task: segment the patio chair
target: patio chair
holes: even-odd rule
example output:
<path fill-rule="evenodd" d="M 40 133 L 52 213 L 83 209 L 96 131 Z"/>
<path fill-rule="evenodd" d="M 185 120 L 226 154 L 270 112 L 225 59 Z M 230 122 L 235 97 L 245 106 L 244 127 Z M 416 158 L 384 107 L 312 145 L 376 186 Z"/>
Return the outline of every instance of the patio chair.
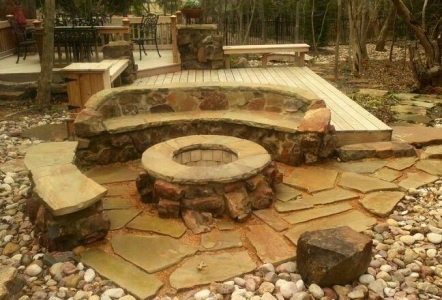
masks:
<path fill-rule="evenodd" d="M 146 15 L 143 15 L 142 19 L 141 26 L 139 33 L 139 37 L 132 39 L 132 42 L 139 45 L 140 59 L 141 61 L 142 57 L 141 50 L 143 50 L 144 54 L 147 55 L 146 51 L 144 47 L 144 43 L 151 41 L 155 42 L 156 49 L 160 58 L 161 56 L 158 48 L 157 39 L 157 23 L 160 15 L 150 13 Z"/>
<path fill-rule="evenodd" d="M 34 30 L 33 28 L 29 28 L 29 29 L 24 26 L 19 25 L 16 19 L 14 18 L 9 18 L 8 20 L 11 27 L 15 35 L 16 41 L 17 60 L 16 63 L 20 62 L 19 61 L 20 55 L 21 53 L 21 49 L 24 48 L 24 53 L 23 60 L 25 60 L 27 55 L 27 50 L 29 46 L 36 46 L 36 40 L 34 36 Z"/>

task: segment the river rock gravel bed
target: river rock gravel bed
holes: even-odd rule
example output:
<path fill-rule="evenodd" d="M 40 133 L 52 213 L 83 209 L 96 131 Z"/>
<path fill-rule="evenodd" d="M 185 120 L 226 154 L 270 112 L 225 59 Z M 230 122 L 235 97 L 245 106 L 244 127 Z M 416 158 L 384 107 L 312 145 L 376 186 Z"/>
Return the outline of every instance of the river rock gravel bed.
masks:
<path fill-rule="evenodd" d="M 253 273 L 237 277 L 225 282 L 213 283 L 209 286 L 199 287 L 181 294 L 168 290 L 162 293 L 156 300 L 171 300 L 175 298 L 182 300 L 264 300 L 353 299 L 442 299 L 442 179 L 434 183 L 417 189 L 411 189 L 389 217 L 364 233 L 373 238 L 373 257 L 369 267 L 364 275 L 351 285 L 322 288 L 314 284 L 307 286 L 297 271 L 296 262 L 289 262 L 276 266 L 269 264 L 263 264 Z M 31 126 L 63 122 L 66 112 L 48 115 L 18 118 L 14 120 L 0 122 L 0 258 L 1 278 L 11 274 L 19 273 L 13 280 L 15 286 L 24 286 L 14 299 L 31 300 L 108 300 L 112 299 L 131 300 L 135 298 L 109 280 L 103 278 L 92 269 L 72 259 L 76 252 L 81 251 L 81 247 L 69 252 L 50 253 L 37 243 L 36 234 L 26 212 L 26 202 L 31 190 L 31 183 L 27 171 L 23 169 L 22 159 L 29 147 L 42 141 L 21 138 L 19 133 Z M 0 299 L 13 299 L 5 295 L 5 287 L 0 283 Z"/>

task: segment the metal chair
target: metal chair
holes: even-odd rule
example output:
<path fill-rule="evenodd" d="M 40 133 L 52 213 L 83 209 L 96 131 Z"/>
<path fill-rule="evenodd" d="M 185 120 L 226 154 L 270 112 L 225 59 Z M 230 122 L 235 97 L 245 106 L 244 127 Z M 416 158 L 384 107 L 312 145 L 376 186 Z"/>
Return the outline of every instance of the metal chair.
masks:
<path fill-rule="evenodd" d="M 24 49 L 24 53 L 23 60 L 25 60 L 27 55 L 27 50 L 29 46 L 36 46 L 36 40 L 34 37 L 34 30 L 33 28 L 27 29 L 26 27 L 19 25 L 16 19 L 14 18 L 9 18 L 8 20 L 11 27 L 15 35 L 16 39 L 17 60 L 16 63 L 18 63 L 20 58 L 21 50 L 22 46 Z"/>
<path fill-rule="evenodd" d="M 140 59 L 141 61 L 142 57 L 141 50 L 143 50 L 144 54 L 147 55 L 146 51 L 144 47 L 144 43 L 151 41 L 155 42 L 156 49 L 160 58 L 161 56 L 158 48 L 157 39 L 157 23 L 160 15 L 150 13 L 146 15 L 143 15 L 142 20 L 141 27 L 139 33 L 139 37 L 132 39 L 132 42 L 139 45 Z"/>

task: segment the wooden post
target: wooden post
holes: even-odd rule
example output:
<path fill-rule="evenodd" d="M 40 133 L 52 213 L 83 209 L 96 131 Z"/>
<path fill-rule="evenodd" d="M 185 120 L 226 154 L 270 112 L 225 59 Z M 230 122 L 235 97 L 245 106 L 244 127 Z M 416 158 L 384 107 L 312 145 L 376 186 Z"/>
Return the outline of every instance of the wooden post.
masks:
<path fill-rule="evenodd" d="M 35 35 L 37 43 L 37 47 L 40 61 L 41 63 L 43 44 L 43 30 L 42 21 L 40 20 L 36 20 L 32 22 L 35 28 Z"/>
<path fill-rule="evenodd" d="M 126 41 L 130 41 L 130 19 L 128 18 L 123 18 L 122 20 L 123 26 L 127 27 L 127 32 L 123 34 L 123 39 Z"/>
<path fill-rule="evenodd" d="M 177 16 L 173 15 L 170 16 L 171 21 L 171 25 L 172 43 L 173 59 L 173 63 L 177 63 L 179 62 L 178 55 L 177 35 Z"/>

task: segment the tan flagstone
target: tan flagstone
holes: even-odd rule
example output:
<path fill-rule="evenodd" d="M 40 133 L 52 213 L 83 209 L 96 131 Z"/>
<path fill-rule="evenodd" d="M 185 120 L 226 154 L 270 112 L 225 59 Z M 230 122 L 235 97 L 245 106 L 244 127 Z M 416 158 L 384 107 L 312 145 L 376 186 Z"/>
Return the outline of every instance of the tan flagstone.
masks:
<path fill-rule="evenodd" d="M 286 237 L 295 244 L 297 244 L 298 239 L 303 232 L 310 231 L 319 230 L 323 229 L 332 228 L 343 226 L 348 226 L 353 229 L 359 232 L 363 231 L 369 228 L 377 223 L 376 218 L 367 216 L 359 211 L 349 211 L 351 212 L 342 213 L 316 220 L 297 225 L 285 233 Z"/>
<path fill-rule="evenodd" d="M 174 289 L 179 290 L 190 288 L 210 283 L 214 281 L 218 282 L 227 280 L 232 278 L 252 271 L 257 267 L 254 261 L 250 257 L 246 251 L 241 251 L 239 252 L 214 254 L 203 254 L 197 255 L 187 260 L 170 275 L 169 280 L 170 284 Z"/>
<path fill-rule="evenodd" d="M 114 230 L 123 228 L 124 226 L 132 220 L 143 211 L 139 209 L 119 209 L 117 210 L 110 210 L 106 211 L 106 213 L 110 220 L 110 230 Z"/>
<path fill-rule="evenodd" d="M 392 126 L 393 131 L 392 136 L 392 140 L 400 141 L 415 145 L 418 144 L 423 145 L 434 144 L 441 143 L 442 139 L 441 129 L 439 128 L 422 126 Z"/>
<path fill-rule="evenodd" d="M 118 209 L 127 209 L 131 207 L 131 203 L 130 200 L 122 198 L 104 198 L 103 200 L 102 198 L 103 205 L 103 209 L 107 210 Z"/>
<path fill-rule="evenodd" d="M 333 188 L 335 182 L 337 177 L 338 173 L 337 171 L 323 168 L 313 167 L 307 168 L 295 168 L 289 176 L 285 176 L 283 180 L 284 183 L 290 186 L 312 193 Z"/>
<path fill-rule="evenodd" d="M 252 213 L 259 218 L 276 231 L 280 232 L 285 230 L 288 228 L 288 224 L 280 219 L 278 215 L 274 213 L 269 209 L 264 209 L 260 210 L 256 210 Z"/>
<path fill-rule="evenodd" d="M 340 189 L 335 189 L 331 190 L 328 190 L 313 194 L 313 196 L 307 196 L 302 199 L 307 203 L 312 205 L 327 204 L 338 202 L 346 200 L 356 199 L 360 197 L 359 196 L 358 194 L 348 190 Z"/>
<path fill-rule="evenodd" d="M 132 195 L 137 193 L 136 188 L 134 184 L 120 184 L 116 185 L 115 184 L 111 185 L 104 185 L 105 189 L 106 187 L 108 191 L 105 197 L 117 197 L 121 196 Z"/>
<path fill-rule="evenodd" d="M 285 212 L 301 210 L 311 208 L 314 206 L 302 199 L 297 199 L 299 200 L 295 200 L 287 202 L 275 201 L 274 206 L 275 210 L 281 213 Z"/>
<path fill-rule="evenodd" d="M 282 183 L 275 185 L 276 192 L 275 197 L 279 200 L 284 202 L 292 200 L 296 198 L 302 194 L 301 192 L 293 188 Z"/>
<path fill-rule="evenodd" d="M 330 205 L 318 207 L 306 210 L 288 214 L 284 215 L 282 218 L 286 221 L 291 224 L 296 224 L 301 223 L 320 218 L 336 214 L 352 209 L 352 206 L 348 203 L 339 203 L 341 204 Z"/>
<path fill-rule="evenodd" d="M 401 171 L 412 166 L 418 159 L 419 158 L 413 157 L 407 157 L 405 158 L 398 158 L 390 160 L 386 166 L 392 169 L 396 170 Z"/>
<path fill-rule="evenodd" d="M 146 231 L 160 233 L 158 234 L 167 235 L 175 238 L 179 238 L 186 232 L 187 228 L 181 222 L 177 220 L 167 219 L 163 219 L 158 217 L 152 216 L 139 216 L 130 222 L 127 226 L 129 228 Z"/>
<path fill-rule="evenodd" d="M 372 176 L 382 180 L 391 182 L 402 176 L 402 173 L 398 171 L 388 168 L 383 168 L 370 175 Z"/>
<path fill-rule="evenodd" d="M 214 251 L 226 249 L 242 247 L 242 243 L 240 235 L 240 232 L 236 231 L 210 231 L 212 232 L 202 234 L 201 238 L 201 242 L 200 251 Z"/>
<path fill-rule="evenodd" d="M 398 185 L 404 189 L 407 190 L 411 188 L 418 188 L 422 186 L 433 182 L 439 179 L 439 177 L 437 176 L 431 175 L 427 173 L 418 171 L 419 172 L 407 172 L 406 175 L 407 177 L 399 182 Z"/>
<path fill-rule="evenodd" d="M 434 146 L 428 146 L 421 155 L 421 159 L 441 159 L 442 157 L 442 145 L 436 145 Z"/>
<path fill-rule="evenodd" d="M 364 193 L 366 193 L 383 190 L 396 190 L 400 188 L 396 184 L 385 181 L 375 178 L 354 173 L 345 172 L 347 173 L 343 173 L 338 184 L 340 186 L 351 190 L 355 190 Z"/>
<path fill-rule="evenodd" d="M 415 167 L 425 172 L 429 173 L 433 175 L 442 176 L 442 160 L 436 160 L 433 159 L 429 160 L 422 160 L 416 163 Z"/>
<path fill-rule="evenodd" d="M 137 297 L 144 300 L 155 296 L 163 284 L 156 276 L 146 273 L 135 266 L 113 255 L 107 253 L 100 249 L 92 248 L 81 253 L 81 260 L 84 264 L 89 266 L 96 270 L 102 276 L 114 282 L 121 287 Z"/>
<path fill-rule="evenodd" d="M 277 264 L 294 259 L 296 256 L 296 252 L 294 248 L 290 245 L 276 232 L 266 225 L 252 225 L 248 226 L 250 231 L 246 234 L 248 239 L 256 250 L 258 256 L 262 262 L 267 263 Z"/>
<path fill-rule="evenodd" d="M 222 231 L 227 230 L 231 230 L 235 229 L 235 223 L 229 220 L 222 220 L 217 222 L 216 221 L 216 226 L 218 230 Z"/>
<path fill-rule="evenodd" d="M 393 192 L 387 191 L 382 191 L 380 192 L 376 192 L 366 195 L 361 199 L 359 201 L 363 207 L 372 213 L 378 216 L 383 217 L 387 217 L 393 210 L 399 201 L 406 195 L 402 192 L 394 191 Z"/>
<path fill-rule="evenodd" d="M 100 184 L 129 181 L 134 181 L 138 177 L 140 170 L 130 166 L 127 164 L 111 164 L 104 166 L 98 166 L 86 172 L 85 171 L 85 175 L 92 179 L 96 182 Z"/>
<path fill-rule="evenodd" d="M 36 145 L 29 148 L 24 159 L 24 162 L 27 168 L 32 171 L 36 168 L 40 167 L 49 166 L 56 166 L 56 165 L 73 163 L 75 158 L 75 152 L 78 142 L 64 141 L 66 142 L 59 142 L 41 143 Z"/>
<path fill-rule="evenodd" d="M 360 173 L 373 173 L 387 164 L 387 162 L 383 160 L 365 160 L 367 161 L 351 162 L 334 162 L 326 166 L 340 171 Z"/>

